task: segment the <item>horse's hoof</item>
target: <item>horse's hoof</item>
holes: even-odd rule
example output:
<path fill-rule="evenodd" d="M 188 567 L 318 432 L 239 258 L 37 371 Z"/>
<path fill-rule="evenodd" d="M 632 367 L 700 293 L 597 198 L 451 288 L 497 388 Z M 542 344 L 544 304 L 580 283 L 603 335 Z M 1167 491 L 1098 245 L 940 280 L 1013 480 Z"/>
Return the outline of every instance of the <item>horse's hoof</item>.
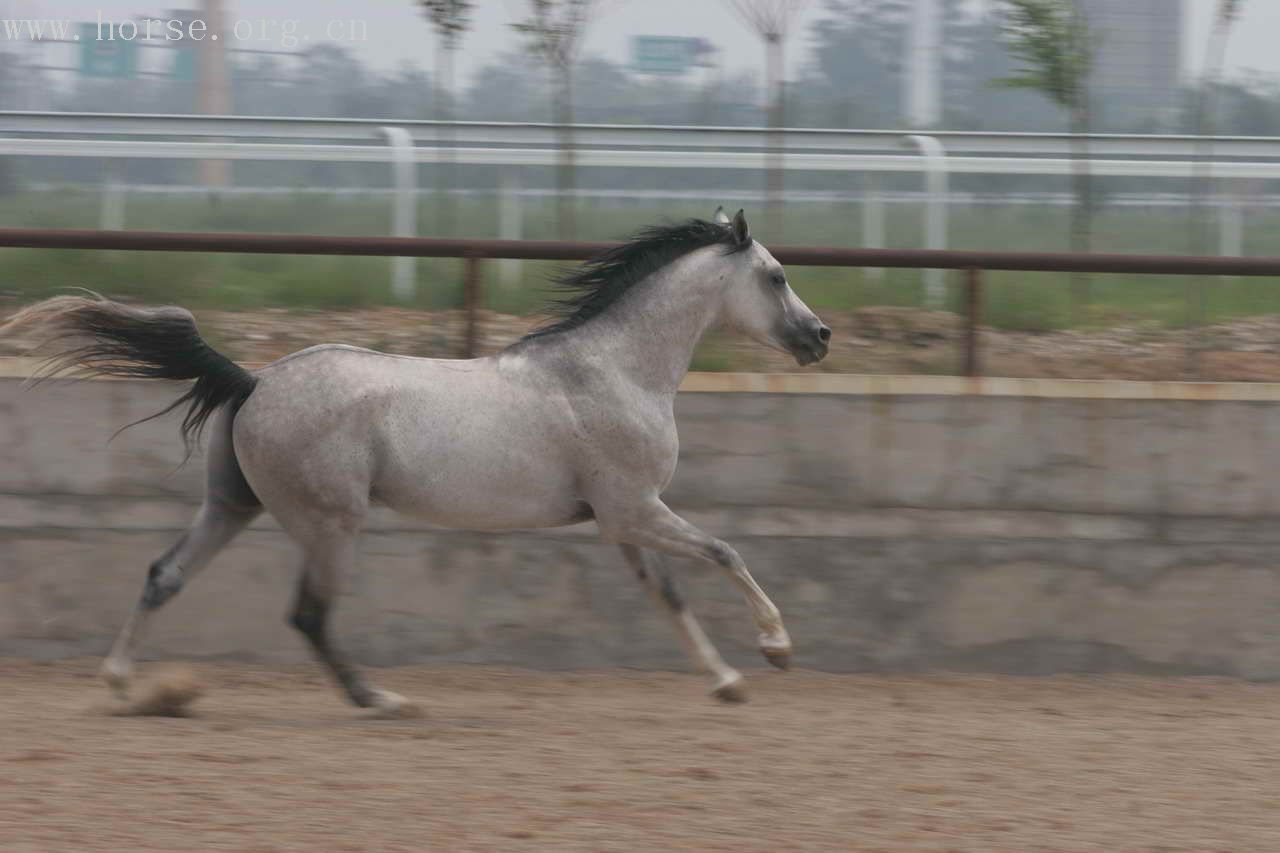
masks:
<path fill-rule="evenodd" d="M 748 695 L 745 688 L 745 682 L 741 675 L 737 675 L 734 679 L 713 689 L 712 696 L 716 699 L 727 704 L 740 704 L 748 701 Z"/>
<path fill-rule="evenodd" d="M 141 694 L 135 701 L 122 701 L 110 712 L 118 716 L 189 717 L 192 713 L 189 706 L 205 692 L 205 685 L 196 673 L 187 666 L 170 666 L 157 673 L 155 677 L 143 683 Z"/>
<path fill-rule="evenodd" d="M 771 664 L 781 670 L 788 670 L 790 666 L 792 653 L 790 648 L 762 648 L 761 651 L 766 660 Z"/>
<path fill-rule="evenodd" d="M 416 719 L 424 716 L 422 709 L 415 703 L 398 694 L 389 691 L 375 690 L 370 704 L 371 714 L 376 719 Z"/>
<path fill-rule="evenodd" d="M 121 699 L 127 699 L 129 684 L 133 668 L 127 663 L 107 658 L 100 667 L 100 675 L 114 695 Z"/>

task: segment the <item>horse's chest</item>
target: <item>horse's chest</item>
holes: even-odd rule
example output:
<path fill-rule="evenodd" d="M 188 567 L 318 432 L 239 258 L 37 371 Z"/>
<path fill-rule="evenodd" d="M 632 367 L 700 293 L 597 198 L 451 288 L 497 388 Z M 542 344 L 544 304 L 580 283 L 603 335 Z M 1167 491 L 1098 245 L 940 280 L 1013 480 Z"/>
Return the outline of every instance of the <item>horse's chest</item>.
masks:
<path fill-rule="evenodd" d="M 679 442 L 674 419 L 655 411 L 625 418 L 609 418 L 581 425 L 580 434 L 580 445 L 584 452 L 580 460 L 592 468 L 593 473 L 604 469 L 626 480 L 637 481 L 656 487 L 660 491 L 668 485 L 674 474 L 678 460 Z"/>

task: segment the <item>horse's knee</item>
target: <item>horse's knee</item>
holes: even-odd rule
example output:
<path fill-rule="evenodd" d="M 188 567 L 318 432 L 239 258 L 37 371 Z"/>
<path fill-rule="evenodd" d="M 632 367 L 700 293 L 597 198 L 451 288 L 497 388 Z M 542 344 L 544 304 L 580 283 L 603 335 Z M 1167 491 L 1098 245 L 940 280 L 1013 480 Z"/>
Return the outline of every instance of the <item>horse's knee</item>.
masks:
<path fill-rule="evenodd" d="M 142 597 L 141 604 L 144 608 L 153 610 L 163 605 L 181 590 L 184 580 L 181 567 L 170 559 L 162 557 L 150 565 Z"/>

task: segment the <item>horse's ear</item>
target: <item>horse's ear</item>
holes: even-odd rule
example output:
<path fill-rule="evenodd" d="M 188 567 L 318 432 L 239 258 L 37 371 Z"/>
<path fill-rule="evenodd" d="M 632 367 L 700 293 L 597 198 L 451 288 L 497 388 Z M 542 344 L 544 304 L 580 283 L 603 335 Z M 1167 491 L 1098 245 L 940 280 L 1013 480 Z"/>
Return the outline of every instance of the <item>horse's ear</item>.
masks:
<path fill-rule="evenodd" d="M 711 220 L 717 223 L 726 225 L 730 224 L 730 220 L 723 207 L 724 206 L 718 206 Z"/>
<path fill-rule="evenodd" d="M 750 234 L 749 227 L 745 218 L 744 211 L 741 208 L 732 219 L 731 225 L 735 242 L 739 245 L 744 245 L 752 239 Z"/>

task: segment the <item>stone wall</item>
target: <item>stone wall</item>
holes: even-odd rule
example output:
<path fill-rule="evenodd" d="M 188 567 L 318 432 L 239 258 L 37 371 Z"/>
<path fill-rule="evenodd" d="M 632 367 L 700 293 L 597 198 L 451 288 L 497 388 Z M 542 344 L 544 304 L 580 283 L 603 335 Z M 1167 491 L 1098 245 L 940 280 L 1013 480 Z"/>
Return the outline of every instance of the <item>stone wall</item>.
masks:
<path fill-rule="evenodd" d="M 667 501 L 696 524 L 734 543 L 780 607 L 797 644 L 797 665 L 837 671 L 941 668 L 1026 673 L 1111 670 L 1280 676 L 1280 484 L 1280 387 L 824 376 L 776 377 L 692 375 L 677 403 L 683 459 Z M 185 466 L 173 420 L 145 423 L 108 442 L 113 429 L 163 407 L 174 391 L 160 383 L 101 381 L 47 385 L 23 393 L 19 378 L 0 378 L 0 654 L 49 657 L 104 653 L 139 591 L 147 566 L 183 529 L 199 501 L 203 462 L 195 457 Z M 339 604 L 338 630 L 355 657 L 368 663 L 481 662 L 562 668 L 619 665 L 683 669 L 684 657 L 666 621 L 626 571 L 615 548 L 595 541 L 591 524 L 545 532 L 493 535 L 433 530 L 384 512 L 375 512 L 363 545 L 364 565 Z M 294 548 L 269 519 L 263 519 L 230 547 L 160 615 L 145 651 L 155 657 L 226 657 L 281 661 L 305 659 L 304 646 L 283 623 L 296 571 Z M 753 629 L 746 607 L 726 579 L 707 567 L 679 562 L 693 608 L 732 663 L 754 664 Z"/>

